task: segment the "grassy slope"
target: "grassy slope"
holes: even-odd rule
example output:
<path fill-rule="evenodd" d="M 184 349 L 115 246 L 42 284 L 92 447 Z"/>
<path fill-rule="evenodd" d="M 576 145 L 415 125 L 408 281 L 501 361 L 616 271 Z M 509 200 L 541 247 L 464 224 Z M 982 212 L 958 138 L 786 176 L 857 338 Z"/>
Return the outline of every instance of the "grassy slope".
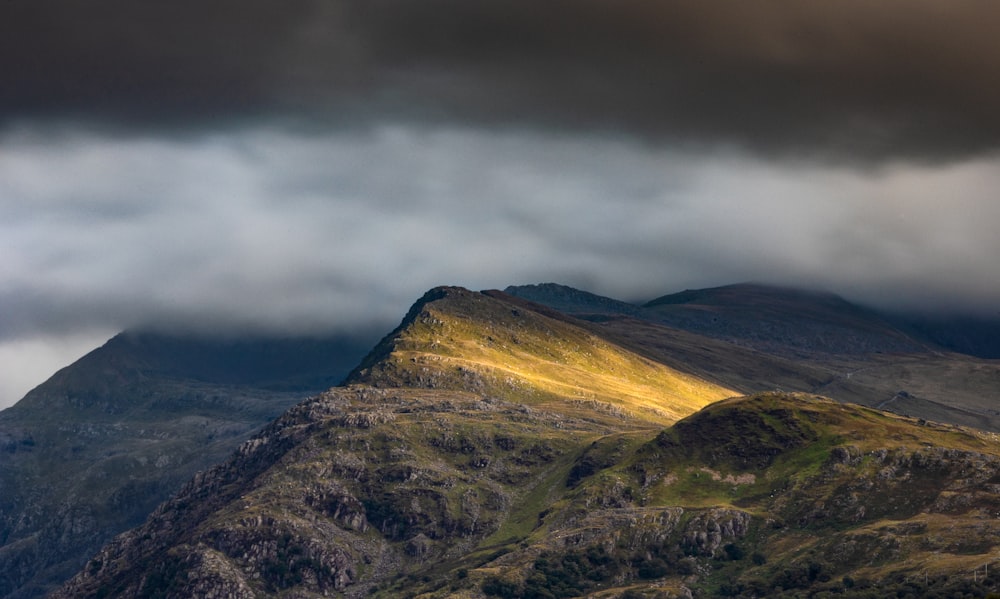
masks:
<path fill-rule="evenodd" d="M 668 424 L 712 402 L 736 394 L 733 390 L 640 356 L 592 333 L 579 322 L 497 292 L 486 294 L 451 288 L 443 291 L 443 296 L 423 304 L 401 328 L 384 341 L 376 359 L 353 375 L 350 381 L 385 386 L 411 386 L 465 389 L 569 412 L 582 407 L 601 406 L 613 413 L 624 413 L 658 424 Z"/>
<path fill-rule="evenodd" d="M 823 591 L 859 596 L 886 596 L 905 588 L 930 596 L 959 589 L 980 593 L 998 588 L 999 578 L 975 586 L 969 579 L 974 568 L 995 563 L 1000 527 L 995 515 L 1000 512 L 1000 442 L 995 435 L 903 418 L 883 412 L 804 395 L 767 394 L 716 403 L 644 443 L 611 436 L 590 447 L 578 463 L 588 463 L 593 472 L 568 492 L 560 507 L 532 537 L 532 543 L 506 564 L 476 573 L 486 585 L 504 581 L 518 590 L 514 597 L 546 589 L 558 596 L 592 593 L 611 587 L 639 589 L 688 588 L 713 596 L 804 596 Z M 585 575 L 593 568 L 605 568 L 607 577 Z M 571 564 L 579 562 L 584 574 L 573 574 Z"/>

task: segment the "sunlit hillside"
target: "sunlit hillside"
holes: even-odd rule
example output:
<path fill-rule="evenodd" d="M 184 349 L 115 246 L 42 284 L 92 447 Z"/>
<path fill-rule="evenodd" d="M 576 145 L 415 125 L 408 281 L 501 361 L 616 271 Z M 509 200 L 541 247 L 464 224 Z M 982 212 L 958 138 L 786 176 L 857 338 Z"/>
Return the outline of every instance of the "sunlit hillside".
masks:
<path fill-rule="evenodd" d="M 456 288 L 438 288 L 418 303 L 397 330 L 385 339 L 350 380 L 382 386 L 410 386 L 459 389 L 495 395 L 561 411 L 570 411 L 583 404 L 605 405 L 610 413 L 635 417 L 659 424 L 669 424 L 715 401 L 736 395 L 736 391 L 654 362 L 594 335 L 562 315 L 498 292 L 478 293 Z"/>

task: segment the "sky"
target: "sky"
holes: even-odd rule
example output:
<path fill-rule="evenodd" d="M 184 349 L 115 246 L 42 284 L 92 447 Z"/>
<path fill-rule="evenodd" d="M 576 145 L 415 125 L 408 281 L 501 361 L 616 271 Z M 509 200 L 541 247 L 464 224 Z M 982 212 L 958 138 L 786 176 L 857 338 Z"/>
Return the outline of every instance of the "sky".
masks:
<path fill-rule="evenodd" d="M 262 1 L 6 0 L 0 6 L 0 405 L 10 405 L 57 370 L 126 327 L 305 334 L 395 325 L 412 302 L 433 285 L 455 284 L 477 289 L 553 281 L 626 300 L 645 300 L 679 290 L 748 281 L 820 288 L 878 306 L 995 312 L 1000 296 L 1000 110 L 1000 5 L 992 0 L 759 0 L 755 2 L 644 0 L 312 0 Z"/>

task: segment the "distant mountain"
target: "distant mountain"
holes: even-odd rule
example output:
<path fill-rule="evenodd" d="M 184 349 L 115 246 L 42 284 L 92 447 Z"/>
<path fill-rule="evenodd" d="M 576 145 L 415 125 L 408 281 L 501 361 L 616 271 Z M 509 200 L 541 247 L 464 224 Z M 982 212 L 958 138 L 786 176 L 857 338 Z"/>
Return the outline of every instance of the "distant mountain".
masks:
<path fill-rule="evenodd" d="M 934 341 L 948 332 L 961 337 L 968 328 L 939 325 L 937 338 L 932 338 L 913 316 L 886 314 L 851 303 L 838 296 L 828 293 L 746 284 L 670 294 L 629 310 L 625 303 L 556 285 L 509 287 L 506 292 L 554 307 L 573 305 L 590 323 L 591 331 L 647 357 L 746 394 L 776 389 L 823 394 L 829 397 L 922 418 L 1000 432 L 1000 406 L 996 401 L 1000 363 L 971 355 L 954 353 L 944 344 Z"/>
<path fill-rule="evenodd" d="M 509 286 L 505 292 L 587 320 L 603 320 L 611 317 L 628 316 L 732 341 L 768 351 L 786 354 L 794 351 L 797 359 L 816 353 L 851 354 L 936 351 L 944 350 L 987 359 L 1000 359 L 1000 313 L 993 317 L 957 312 L 929 313 L 879 310 L 854 304 L 832 293 L 745 283 L 705 289 L 688 290 L 663 296 L 640 305 L 625 302 L 553 283 Z"/>
<path fill-rule="evenodd" d="M 57 373 L 0 416 L 0 598 L 26 598 L 45 594 L 78 570 L 91 554 L 115 535 L 142 522 L 156 505 L 174 493 L 196 472 L 222 461 L 244 440 L 300 400 L 340 382 L 373 342 L 362 337 L 218 339 L 127 331 Z"/>
<path fill-rule="evenodd" d="M 826 593 L 837 597 L 980 596 L 1000 590 L 1000 570 L 995 560 L 1000 528 L 1000 443 L 994 435 L 802 394 L 767 392 L 709 403 L 706 393 L 726 390 L 642 356 L 600 334 L 602 327 L 502 293 L 443 288 L 431 290 L 353 372 L 350 386 L 333 389 L 293 407 L 218 467 L 197 476 L 139 527 L 120 536 L 94 556 L 54 597 L 469 597 L 796 597 Z M 671 414 L 682 407 L 690 414 L 674 423 Z M 694 391 L 700 405 L 679 403 Z M 737 346 L 715 340 L 714 351 Z M 634 343 L 636 348 L 656 345 L 647 339 Z"/>
<path fill-rule="evenodd" d="M 914 334 L 948 350 L 987 359 L 1000 359 L 1000 315 L 991 318 L 979 315 L 908 313 L 888 314 L 887 318 L 901 328 L 913 331 Z"/>
<path fill-rule="evenodd" d="M 877 312 L 853 304 L 834 294 L 753 284 L 741 284 L 707 289 L 689 290 L 660 297 L 639 306 L 553 284 L 509 287 L 505 292 L 595 321 L 600 316 L 629 316 L 718 339 L 773 354 L 799 359 L 837 355 L 846 356 L 885 353 L 910 353 L 928 351 L 927 341 L 912 337 L 889 322 Z"/>
<path fill-rule="evenodd" d="M 644 312 L 640 306 L 558 284 L 552 283 L 530 285 L 510 286 L 504 289 L 505 293 L 537 303 L 551 307 L 561 312 L 582 318 L 615 315 L 622 315 L 642 317 Z"/>

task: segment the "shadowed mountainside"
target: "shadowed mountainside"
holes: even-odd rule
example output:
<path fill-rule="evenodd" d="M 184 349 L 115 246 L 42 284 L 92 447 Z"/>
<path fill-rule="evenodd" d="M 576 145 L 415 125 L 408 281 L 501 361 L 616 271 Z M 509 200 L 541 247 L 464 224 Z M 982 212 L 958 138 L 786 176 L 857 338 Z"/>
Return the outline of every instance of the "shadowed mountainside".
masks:
<path fill-rule="evenodd" d="M 618 315 L 630 316 L 732 343 L 774 355 L 796 359 L 817 359 L 832 355 L 851 356 L 884 353 L 911 353 L 931 351 L 930 342 L 914 338 L 894 326 L 877 313 L 853 304 L 834 294 L 751 284 L 740 284 L 708 289 L 690 290 L 663 296 L 638 306 L 590 294 L 559 285 L 544 284 L 506 288 L 508 293 L 594 319 L 601 316 Z"/>
<path fill-rule="evenodd" d="M 42 595 L 77 571 L 90 555 L 116 534 L 142 522 L 152 510 L 194 474 L 223 460 L 244 440 L 297 402 L 340 381 L 370 343 L 354 338 L 212 339 L 145 333 L 122 333 L 32 390 L 18 403 L 0 414 L 0 597 L 24 598 Z"/>
<path fill-rule="evenodd" d="M 572 308 L 576 315 L 591 322 L 592 332 L 652 359 L 744 393 L 776 389 L 816 393 L 842 401 L 856 403 L 917 417 L 1000 432 L 1000 408 L 995 400 L 1000 383 L 1000 362 L 950 351 L 888 317 L 849 303 L 835 295 L 754 285 L 737 285 L 668 295 L 640 307 L 554 284 L 508 287 L 507 293 L 556 307 Z"/>

